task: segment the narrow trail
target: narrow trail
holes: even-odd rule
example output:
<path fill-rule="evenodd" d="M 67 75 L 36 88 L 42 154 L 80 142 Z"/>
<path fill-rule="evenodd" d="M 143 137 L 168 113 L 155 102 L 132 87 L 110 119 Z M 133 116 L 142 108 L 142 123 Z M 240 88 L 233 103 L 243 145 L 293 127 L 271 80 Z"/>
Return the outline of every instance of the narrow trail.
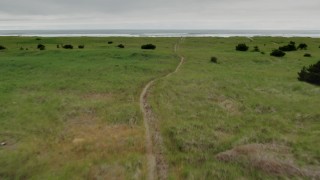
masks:
<path fill-rule="evenodd" d="M 142 92 L 140 96 L 140 108 L 143 114 L 144 124 L 146 132 L 146 150 L 147 154 L 148 174 L 147 179 L 150 180 L 159 179 L 163 180 L 168 178 L 168 165 L 165 159 L 164 154 L 164 150 L 163 139 L 162 139 L 158 123 L 155 117 L 151 107 L 148 101 L 149 91 L 152 85 L 158 80 L 169 77 L 175 73 L 179 71 L 180 68 L 184 62 L 184 57 L 179 55 L 180 62 L 174 71 L 162 77 L 160 77 L 151 81 L 144 87 Z M 174 52 L 177 53 L 180 43 L 183 39 L 181 38 L 180 42 L 177 42 L 174 47 Z"/>

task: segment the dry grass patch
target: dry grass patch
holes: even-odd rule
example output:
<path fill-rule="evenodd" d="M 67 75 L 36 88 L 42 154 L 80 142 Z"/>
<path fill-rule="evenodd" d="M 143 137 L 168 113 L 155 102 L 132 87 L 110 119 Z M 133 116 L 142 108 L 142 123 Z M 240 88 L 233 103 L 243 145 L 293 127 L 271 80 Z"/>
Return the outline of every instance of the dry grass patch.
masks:
<path fill-rule="evenodd" d="M 242 164 L 262 171 L 269 174 L 281 176 L 295 176 L 316 178 L 320 178 L 320 167 L 316 167 L 317 171 L 313 168 L 304 168 L 300 167 L 295 163 L 295 159 L 289 147 L 275 144 L 249 144 L 247 145 L 238 146 L 232 149 L 218 154 L 216 157 L 218 160 L 226 162 L 234 162 Z"/>

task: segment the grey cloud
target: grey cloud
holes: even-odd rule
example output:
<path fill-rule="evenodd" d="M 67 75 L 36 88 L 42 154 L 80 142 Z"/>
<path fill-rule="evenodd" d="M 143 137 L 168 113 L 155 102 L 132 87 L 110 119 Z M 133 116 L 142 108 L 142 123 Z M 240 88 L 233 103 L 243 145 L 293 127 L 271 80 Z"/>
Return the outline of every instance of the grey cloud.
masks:
<path fill-rule="evenodd" d="M 190 28 L 194 29 L 201 28 L 245 28 L 249 29 L 254 28 L 258 29 L 265 28 L 296 28 L 300 29 L 309 28 L 315 28 L 320 29 L 320 25 L 316 22 L 320 14 L 317 8 L 320 7 L 320 0 L 314 0 L 295 1 L 291 0 L 226 0 L 1 0 L 0 5 L 0 29 L 14 27 L 29 28 L 34 27 L 51 28 L 51 26 L 65 28 L 72 24 L 75 27 L 88 27 L 88 25 L 93 28 L 147 28 L 152 27 L 157 28 L 161 27 L 170 28 Z M 296 21 L 290 21 L 293 17 Z"/>

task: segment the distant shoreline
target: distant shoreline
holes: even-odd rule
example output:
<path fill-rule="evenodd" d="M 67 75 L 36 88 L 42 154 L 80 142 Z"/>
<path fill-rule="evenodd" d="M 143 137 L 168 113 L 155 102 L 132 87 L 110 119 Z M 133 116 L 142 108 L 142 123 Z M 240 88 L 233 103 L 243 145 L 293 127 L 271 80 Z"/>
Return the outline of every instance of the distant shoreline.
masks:
<path fill-rule="evenodd" d="M 259 36 L 266 37 L 305 37 L 320 38 L 320 30 L 0 30 L 0 36 L 10 36 L 33 37 L 255 37 Z"/>

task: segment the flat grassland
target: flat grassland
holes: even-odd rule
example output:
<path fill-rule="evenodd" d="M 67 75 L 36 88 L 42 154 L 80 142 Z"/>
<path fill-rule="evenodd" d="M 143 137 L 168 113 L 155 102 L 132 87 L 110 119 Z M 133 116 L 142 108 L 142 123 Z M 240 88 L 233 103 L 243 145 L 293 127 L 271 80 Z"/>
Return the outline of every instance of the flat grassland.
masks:
<path fill-rule="evenodd" d="M 179 60 L 172 52 L 177 39 L 169 38 L 160 39 L 148 38 L 42 38 L 37 41 L 35 37 L 0 37 L 0 44 L 8 49 L 0 52 L 0 141 L 8 144 L 0 147 L 0 179 L 87 179 L 112 177 L 116 179 L 127 179 L 131 178 L 142 179 L 146 176 L 145 133 L 139 103 L 139 96 L 144 85 L 151 80 L 173 71 Z M 157 51 L 140 50 L 140 46 L 147 43 L 157 44 Z M 75 46 L 73 51 L 56 47 L 61 44 L 71 44 Z M 47 46 L 45 51 L 37 50 L 38 43 Z M 125 45 L 124 50 L 116 47 L 120 43 Z M 78 45 L 85 45 L 85 49 L 78 49 Z M 107 42 L 114 41 L 113 45 Z M 19 50 L 23 48 L 29 50 Z"/>
<path fill-rule="evenodd" d="M 0 142 L 6 142 L 5 146 L 0 146 L 0 179 L 106 179 L 111 177 L 115 179 L 147 179 L 147 162 L 145 146 L 145 130 L 139 104 L 139 96 L 144 86 L 151 80 L 156 79 L 174 71 L 179 62 L 179 57 L 174 51 L 174 46 L 179 38 L 122 38 L 118 37 L 100 38 L 79 37 L 75 38 L 42 38 L 38 40 L 34 37 L 0 37 L 0 45 L 6 46 L 8 50 L 0 51 Z M 185 38 L 180 41 L 180 48 L 177 53 L 185 57 L 185 62 L 177 73 L 167 78 L 160 79 L 152 86 L 148 97 L 164 141 L 164 150 L 169 169 L 169 179 L 236 179 L 319 178 L 320 166 L 320 87 L 297 81 L 297 74 L 303 66 L 313 64 L 320 59 L 320 39 L 306 38 L 256 37 L 252 39 L 237 37 L 231 38 Z M 308 44 L 308 49 L 290 52 L 283 58 L 270 57 L 269 53 L 280 46 L 287 44 L 291 41 Z M 240 43 L 245 43 L 252 48 L 247 52 L 235 52 L 235 46 Z M 140 45 L 151 43 L 158 46 L 155 51 L 141 50 Z M 71 44 L 76 47 L 72 50 L 56 47 L 62 44 Z M 36 48 L 38 44 L 45 44 L 46 50 L 41 51 Z M 218 64 L 209 62 L 212 55 L 218 58 Z M 250 51 L 257 45 L 263 53 Z M 124 50 L 116 47 L 120 43 L 125 45 Z M 85 45 L 85 49 L 78 49 L 77 45 Z M 310 53 L 313 57 L 302 57 L 306 53 Z"/>
<path fill-rule="evenodd" d="M 170 169 L 169 177 L 173 179 L 271 179 L 287 177 L 320 178 L 320 130 L 320 87 L 297 81 L 298 73 L 303 66 L 313 64 L 320 60 L 320 39 L 304 38 L 256 37 L 251 40 L 247 38 L 235 37 L 233 38 L 187 38 L 181 44 L 180 54 L 185 56 L 185 62 L 180 71 L 170 78 L 160 81 L 152 90 L 151 103 L 161 127 Z M 308 44 L 308 50 L 289 52 L 282 58 L 270 57 L 270 52 L 280 46 L 286 45 L 291 41 Z M 251 47 L 248 52 L 235 51 L 235 46 L 240 43 L 245 43 Z M 264 54 L 257 52 L 249 52 L 257 45 Z M 218 64 L 211 63 L 209 58 L 214 56 L 218 59 Z M 303 57 L 305 53 L 313 54 L 311 58 Z"/>

